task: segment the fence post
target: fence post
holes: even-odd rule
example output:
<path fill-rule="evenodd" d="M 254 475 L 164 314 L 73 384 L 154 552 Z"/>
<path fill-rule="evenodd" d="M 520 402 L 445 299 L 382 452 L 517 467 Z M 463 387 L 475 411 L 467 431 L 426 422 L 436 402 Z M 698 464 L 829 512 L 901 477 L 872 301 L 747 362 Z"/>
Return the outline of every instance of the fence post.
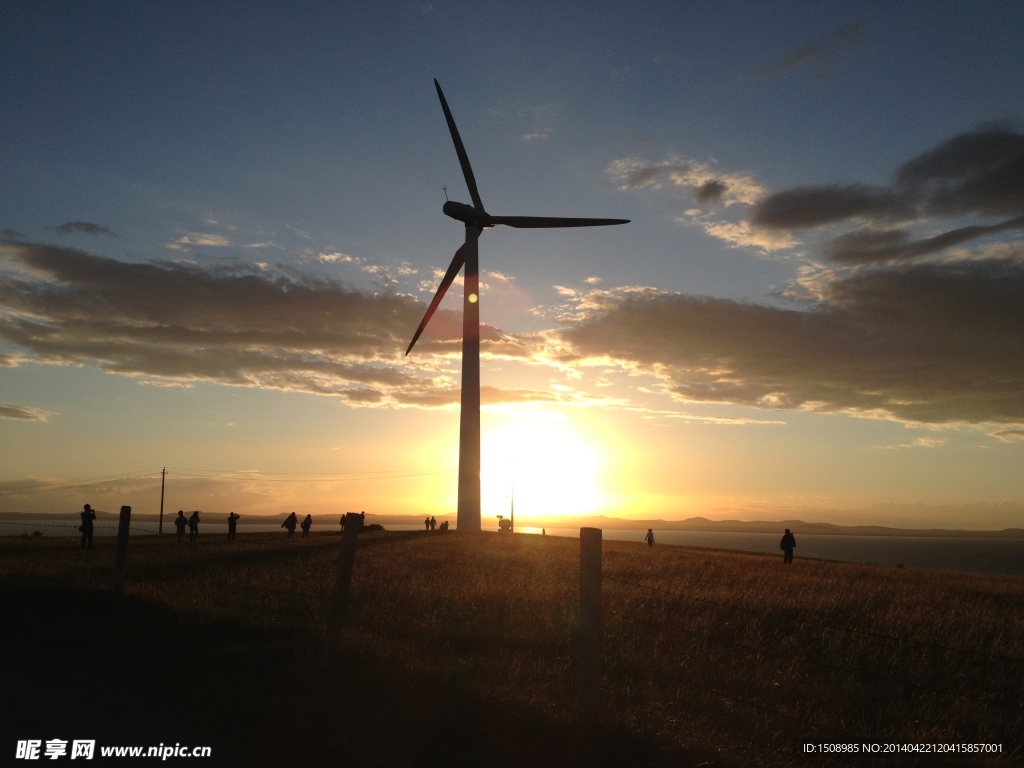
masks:
<path fill-rule="evenodd" d="M 120 592 L 122 576 L 126 560 L 131 512 L 131 506 L 121 506 L 119 520 L 114 581 L 113 586 L 113 592 L 116 594 Z"/>
<path fill-rule="evenodd" d="M 585 744 L 596 749 L 596 737 L 598 733 L 601 690 L 602 625 L 601 618 L 601 584 L 602 530 L 598 528 L 580 528 L 580 539 L 580 724 Z"/>
<path fill-rule="evenodd" d="M 362 518 L 360 514 L 350 512 L 345 515 L 341 546 L 339 556 L 334 593 L 327 634 L 327 649 L 334 648 L 340 638 L 347 606 L 348 596 L 358 536 L 362 523 Z"/>

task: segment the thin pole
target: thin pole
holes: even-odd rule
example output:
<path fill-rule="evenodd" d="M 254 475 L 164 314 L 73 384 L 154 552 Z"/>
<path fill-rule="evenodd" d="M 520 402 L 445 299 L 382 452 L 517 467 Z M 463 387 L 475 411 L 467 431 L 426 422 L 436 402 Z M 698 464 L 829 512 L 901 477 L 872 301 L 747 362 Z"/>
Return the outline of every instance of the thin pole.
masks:
<path fill-rule="evenodd" d="M 160 512 L 158 530 L 158 535 L 162 535 L 162 530 L 164 506 L 164 499 L 165 479 L 167 470 L 165 466 L 162 471 L 161 489 Z"/>
<path fill-rule="evenodd" d="M 113 588 L 115 594 L 120 592 L 123 572 L 125 566 L 130 525 L 131 510 L 131 506 L 124 505 L 120 507 L 119 523 L 117 539 L 116 561 Z"/>
<path fill-rule="evenodd" d="M 580 641 L 580 724 L 585 742 L 591 742 L 598 733 L 600 716 L 602 639 L 601 598 L 602 529 L 585 527 L 580 529 L 580 615 L 579 619 Z"/>
<path fill-rule="evenodd" d="M 334 648 L 341 636 L 347 607 L 349 591 L 359 533 L 363 519 L 360 514 L 349 512 L 345 516 L 336 577 L 335 589 L 328 624 L 327 639 L 327 650 Z"/>

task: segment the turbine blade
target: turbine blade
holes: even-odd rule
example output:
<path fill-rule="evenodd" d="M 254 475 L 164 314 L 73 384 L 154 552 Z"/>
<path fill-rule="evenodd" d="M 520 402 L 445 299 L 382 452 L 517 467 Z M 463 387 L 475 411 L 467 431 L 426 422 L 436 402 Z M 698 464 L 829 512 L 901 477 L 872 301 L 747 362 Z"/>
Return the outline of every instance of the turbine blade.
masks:
<path fill-rule="evenodd" d="M 480 210 L 484 209 L 477 187 L 474 175 L 462 141 L 448 105 L 438 81 L 434 79 L 435 85 L 455 147 L 471 198 L 475 207 Z"/>
<path fill-rule="evenodd" d="M 449 267 L 441 282 L 439 287 L 411 341 L 405 355 L 407 356 L 413 347 L 440 303 L 451 284 L 465 263 L 464 245 L 457 250 Z"/>
<path fill-rule="evenodd" d="M 489 216 L 488 221 L 493 224 L 501 224 L 518 228 L 548 228 L 571 227 L 607 226 L 629 223 L 630 220 L 618 219 L 547 217 L 523 216 Z"/>

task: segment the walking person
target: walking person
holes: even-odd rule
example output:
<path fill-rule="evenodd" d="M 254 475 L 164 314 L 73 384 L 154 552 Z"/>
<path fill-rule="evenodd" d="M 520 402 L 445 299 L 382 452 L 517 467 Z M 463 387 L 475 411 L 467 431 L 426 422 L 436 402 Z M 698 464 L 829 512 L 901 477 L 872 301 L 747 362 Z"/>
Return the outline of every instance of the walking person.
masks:
<path fill-rule="evenodd" d="M 81 548 L 92 549 L 94 527 L 92 522 L 96 519 L 96 515 L 89 504 L 85 504 L 80 515 L 82 522 L 79 528 L 82 534 L 81 544 Z"/>
<path fill-rule="evenodd" d="M 297 522 L 297 514 L 293 511 L 284 521 L 281 527 L 286 528 L 288 532 L 288 538 L 293 538 Z"/>
<path fill-rule="evenodd" d="M 787 528 L 780 542 L 780 547 L 784 553 L 784 564 L 791 564 L 793 560 L 793 550 L 796 545 L 795 538 L 791 531 Z"/>
<path fill-rule="evenodd" d="M 649 528 L 645 537 L 645 541 L 646 541 L 649 547 L 653 547 L 654 543 L 654 535 L 652 529 Z"/>
<path fill-rule="evenodd" d="M 302 532 L 302 537 L 304 538 L 308 537 L 309 531 L 312 524 L 312 519 L 310 514 L 307 515 L 301 524 Z"/>
<path fill-rule="evenodd" d="M 231 541 L 235 540 L 237 519 L 238 520 L 240 516 L 233 512 L 230 512 L 228 519 L 228 540 Z"/>
<path fill-rule="evenodd" d="M 185 531 L 188 521 L 184 516 L 183 510 L 179 510 L 178 515 L 174 521 L 176 528 L 177 542 L 180 544 L 184 539 Z"/>
<path fill-rule="evenodd" d="M 198 537 L 198 531 L 200 520 L 198 509 L 191 514 L 188 520 L 188 525 L 190 533 L 190 543 L 195 541 Z"/>

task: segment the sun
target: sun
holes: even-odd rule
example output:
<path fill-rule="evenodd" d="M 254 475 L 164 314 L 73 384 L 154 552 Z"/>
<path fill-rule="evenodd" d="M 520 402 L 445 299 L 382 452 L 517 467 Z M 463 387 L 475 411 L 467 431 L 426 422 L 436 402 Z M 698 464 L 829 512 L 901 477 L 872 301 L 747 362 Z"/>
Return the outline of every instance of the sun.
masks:
<path fill-rule="evenodd" d="M 552 515 L 577 515 L 598 513 L 605 499 L 600 487 L 603 459 L 599 446 L 574 425 L 569 418 L 559 413 L 520 411 L 483 430 L 481 452 L 482 517 L 485 528 L 500 514 L 507 516 L 514 498 L 516 518 L 521 520 Z"/>

